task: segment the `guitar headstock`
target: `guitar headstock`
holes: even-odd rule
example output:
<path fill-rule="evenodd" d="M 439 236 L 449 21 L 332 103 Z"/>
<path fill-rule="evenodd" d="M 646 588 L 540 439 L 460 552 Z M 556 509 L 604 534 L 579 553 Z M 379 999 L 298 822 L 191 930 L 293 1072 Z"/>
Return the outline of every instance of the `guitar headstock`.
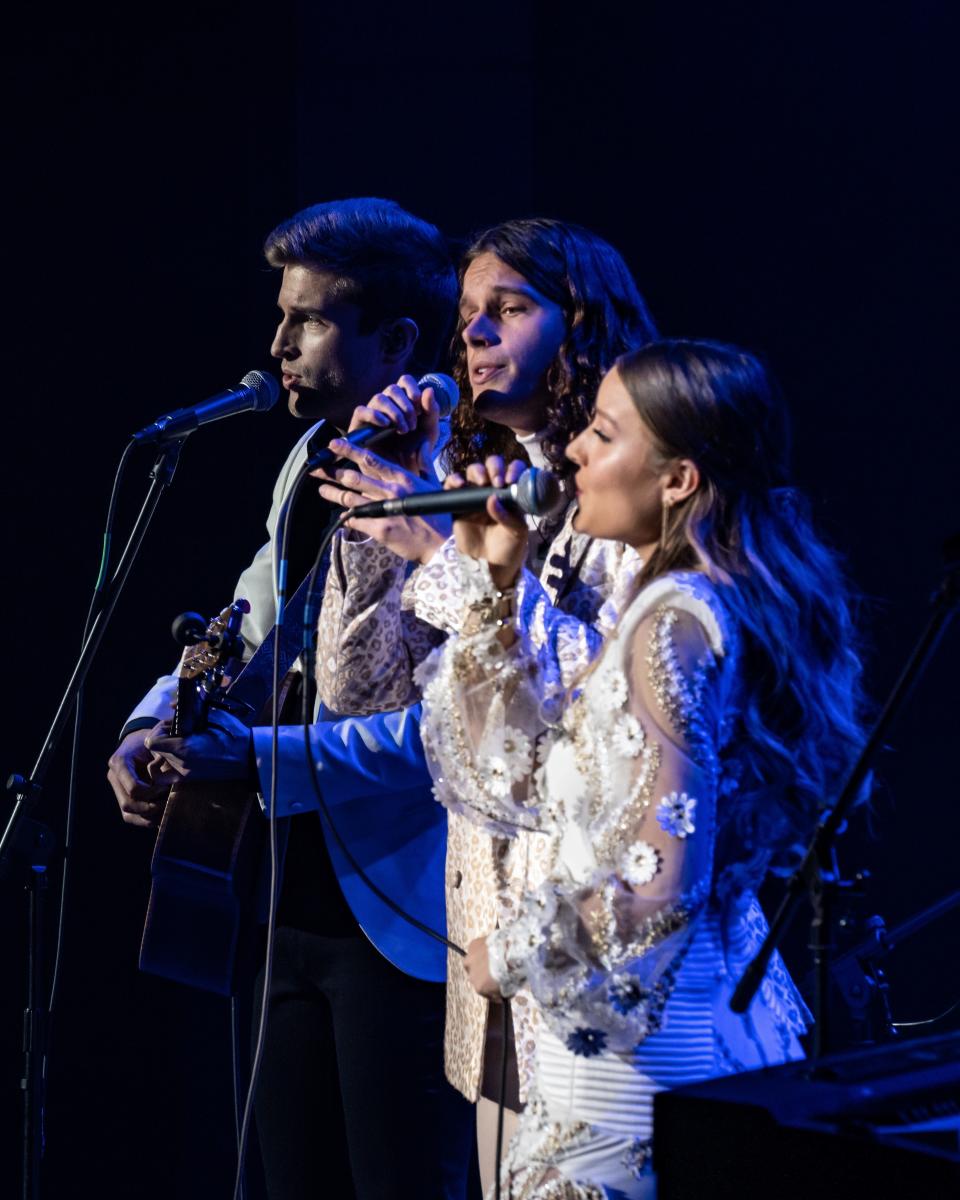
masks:
<path fill-rule="evenodd" d="M 179 678 L 191 679 L 198 677 L 206 670 L 216 666 L 221 658 L 223 636 L 227 631 L 236 605 L 232 604 L 226 607 L 215 617 L 207 623 L 205 631 L 200 633 L 204 621 L 198 614 L 190 613 L 181 614 L 173 623 L 173 637 L 186 646 L 177 671 Z"/>
<path fill-rule="evenodd" d="M 240 637 L 240 628 L 244 614 L 250 611 L 250 604 L 244 599 L 237 599 L 207 624 L 205 632 L 203 618 L 193 613 L 183 614 L 173 622 L 173 636 L 186 645 L 177 673 L 179 680 L 171 733 L 175 736 L 184 736 L 202 729 L 206 723 L 206 713 L 211 703 L 223 689 L 225 672 L 229 664 L 242 658 L 243 643 Z"/>

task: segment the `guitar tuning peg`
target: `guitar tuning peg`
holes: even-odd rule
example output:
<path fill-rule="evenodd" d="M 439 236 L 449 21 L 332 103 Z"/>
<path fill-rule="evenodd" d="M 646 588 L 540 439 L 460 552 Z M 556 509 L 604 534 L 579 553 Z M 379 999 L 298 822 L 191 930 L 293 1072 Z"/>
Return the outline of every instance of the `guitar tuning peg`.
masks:
<path fill-rule="evenodd" d="M 186 612 L 177 616 L 172 623 L 171 630 L 173 638 L 179 645 L 186 646 L 194 645 L 206 638 L 208 623 L 201 615 L 195 612 Z"/>

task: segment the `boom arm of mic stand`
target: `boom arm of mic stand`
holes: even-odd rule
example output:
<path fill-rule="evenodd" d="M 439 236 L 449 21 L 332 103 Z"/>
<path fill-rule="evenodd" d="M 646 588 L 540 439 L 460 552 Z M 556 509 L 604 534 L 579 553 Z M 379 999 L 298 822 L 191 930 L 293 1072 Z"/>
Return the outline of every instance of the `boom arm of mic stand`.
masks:
<path fill-rule="evenodd" d="M 858 794 L 876 751 L 883 741 L 894 716 L 905 701 L 933 653 L 960 601 L 960 561 L 948 564 L 947 574 L 933 598 L 933 610 L 925 628 L 852 768 L 835 805 L 819 825 L 801 864 L 789 881 L 788 888 L 759 950 L 744 972 L 729 1003 L 732 1010 L 739 1013 L 746 1011 L 763 978 L 772 955 L 780 943 L 804 892 L 822 890 L 825 885 L 823 863 L 831 864 L 831 850 L 838 832 Z M 823 979 L 825 971 L 818 971 L 818 978 Z M 820 1047 L 816 1045 L 814 1053 L 819 1053 Z"/>

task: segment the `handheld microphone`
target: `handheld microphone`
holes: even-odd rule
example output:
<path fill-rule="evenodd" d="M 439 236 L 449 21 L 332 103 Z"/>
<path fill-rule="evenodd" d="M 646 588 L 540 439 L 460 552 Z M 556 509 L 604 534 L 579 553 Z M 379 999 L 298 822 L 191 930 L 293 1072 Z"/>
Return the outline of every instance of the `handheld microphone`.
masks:
<path fill-rule="evenodd" d="M 239 385 L 221 392 L 193 406 L 177 409 L 163 416 L 133 435 L 134 442 L 145 443 L 171 441 L 184 437 L 202 425 L 245 411 L 266 411 L 274 406 L 280 394 L 279 384 L 273 377 L 259 371 L 251 371 L 243 377 Z"/>
<path fill-rule="evenodd" d="M 448 375 L 436 371 L 422 376 L 418 381 L 418 386 L 422 391 L 429 387 L 433 387 L 441 419 L 447 418 L 459 401 L 459 390 L 455 381 Z M 372 445 L 396 434 L 396 428 L 392 425 L 386 427 L 374 426 L 365 426 L 347 435 L 345 440 L 353 446 L 358 448 Z M 308 448 L 307 470 L 330 465 L 340 457 L 323 445 L 316 449 Z"/>
<path fill-rule="evenodd" d="M 532 467 L 525 470 L 515 483 L 502 487 L 472 487 L 416 493 L 401 498 L 375 502 L 344 510 L 350 518 L 376 518 L 394 515 L 415 515 L 448 514 L 459 516 L 481 511 L 485 508 L 487 500 L 492 496 L 521 513 L 536 516 L 550 515 L 558 509 L 564 500 L 563 492 L 555 476 L 549 471 Z"/>

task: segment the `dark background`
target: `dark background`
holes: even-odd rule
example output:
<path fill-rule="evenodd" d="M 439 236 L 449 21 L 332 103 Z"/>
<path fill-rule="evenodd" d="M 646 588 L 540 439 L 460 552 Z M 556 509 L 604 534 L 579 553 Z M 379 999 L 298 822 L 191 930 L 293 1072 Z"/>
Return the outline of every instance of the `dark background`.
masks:
<path fill-rule="evenodd" d="M 277 281 L 259 257 L 263 236 L 304 204 L 351 195 L 388 195 L 456 237 L 513 215 L 546 214 L 574 219 L 604 234 L 625 253 L 664 333 L 728 339 L 763 352 L 786 387 L 796 418 L 796 471 L 862 592 L 870 692 L 882 699 L 924 622 L 944 539 L 959 527 L 955 327 L 956 87 L 948 3 L 809 5 L 591 4 L 571 18 L 555 7 L 319 5 L 284 0 L 245 20 L 214 6 L 177 26 L 161 6 L 140 11 L 137 28 L 63 29 L 56 22 L 8 30 L 4 55 L 6 348 L 4 352 L 7 648 L 2 772 L 31 768 L 74 659 L 99 556 L 99 537 L 115 464 L 129 433 L 172 407 L 192 403 L 268 363 Z M 228 1197 L 232 1178 L 228 1023 L 224 1002 L 136 973 L 151 837 L 122 824 L 103 772 L 123 720 L 146 686 L 174 660 L 167 622 L 182 609 L 218 610 L 262 535 L 274 475 L 299 430 L 280 405 L 272 414 L 229 421 L 192 437 L 88 684 L 72 877 L 49 1095 L 48 1195 L 64 1195 L 81 1181 L 105 1197 Z M 957 630 L 952 631 L 889 742 L 870 819 L 857 818 L 842 853 L 847 868 L 870 867 L 874 877 L 862 909 L 899 922 L 957 886 L 958 813 L 955 782 Z M 0 1195 L 13 1195 L 18 1175 L 20 1018 L 24 992 L 23 895 L 9 883 L 1 886 Z M 934 1018 L 960 999 L 956 912 L 897 949 L 888 963 L 896 1019 Z M 152 458 L 135 458 L 121 504 L 121 529 L 130 521 Z M 66 772 L 62 754 L 48 780 L 44 811 L 59 826 Z M 807 968 L 799 929 L 790 959 L 799 975 Z M 929 1029 L 960 1027 L 960 1009 Z"/>

